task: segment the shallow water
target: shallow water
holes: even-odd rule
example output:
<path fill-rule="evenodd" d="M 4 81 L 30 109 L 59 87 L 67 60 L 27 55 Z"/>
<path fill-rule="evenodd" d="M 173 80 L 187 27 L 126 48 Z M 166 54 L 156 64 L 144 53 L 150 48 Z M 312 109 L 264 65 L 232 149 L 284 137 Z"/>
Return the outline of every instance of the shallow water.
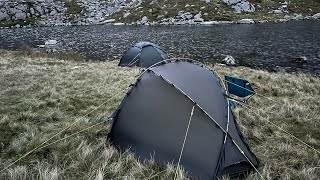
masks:
<path fill-rule="evenodd" d="M 159 45 L 172 57 L 185 57 L 195 59 L 201 61 L 221 61 L 221 54 L 233 55 L 243 65 L 251 67 L 272 70 L 284 69 L 289 72 L 296 71 L 300 71 L 320 75 L 320 21 L 293 21 L 288 23 L 276 24 L 272 23 L 248 25 L 235 25 L 197 26 L 113 26 L 109 25 L 99 26 L 46 27 L 19 29 L 0 29 L 0 48 L 5 49 L 14 50 L 18 49 L 24 44 L 36 47 L 37 44 L 42 44 L 49 39 L 55 39 L 59 41 L 62 48 L 77 52 L 89 58 L 101 60 L 108 60 L 119 59 L 124 51 L 136 42 L 143 41 L 150 41 Z M 300 56 L 306 56 L 308 61 L 304 63 L 295 63 L 294 59 Z"/>

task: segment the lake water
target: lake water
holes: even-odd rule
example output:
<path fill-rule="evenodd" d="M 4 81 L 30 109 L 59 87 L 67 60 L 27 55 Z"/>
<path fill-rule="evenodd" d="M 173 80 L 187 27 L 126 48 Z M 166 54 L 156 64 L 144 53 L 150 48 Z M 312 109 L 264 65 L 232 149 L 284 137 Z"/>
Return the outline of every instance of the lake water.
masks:
<path fill-rule="evenodd" d="M 222 54 L 231 55 L 240 61 L 241 65 L 257 68 L 272 70 L 284 69 L 290 72 L 295 72 L 300 71 L 320 75 L 320 21 L 292 21 L 292 22 L 276 24 L 272 23 L 248 25 L 243 24 L 204 26 L 114 26 L 110 25 L 96 26 L 43 27 L 36 28 L 0 29 L 0 48 L 5 49 L 14 50 L 18 49 L 24 44 L 35 47 L 39 44 L 43 44 L 47 39 L 55 39 L 59 41 L 62 48 L 77 52 L 89 58 L 100 60 L 110 60 L 119 59 L 124 51 L 137 42 L 144 41 L 150 41 L 159 45 L 172 57 L 178 57 L 191 58 L 199 61 L 220 62 Z M 295 63 L 294 59 L 301 56 L 307 57 L 308 61 L 304 63 Z"/>

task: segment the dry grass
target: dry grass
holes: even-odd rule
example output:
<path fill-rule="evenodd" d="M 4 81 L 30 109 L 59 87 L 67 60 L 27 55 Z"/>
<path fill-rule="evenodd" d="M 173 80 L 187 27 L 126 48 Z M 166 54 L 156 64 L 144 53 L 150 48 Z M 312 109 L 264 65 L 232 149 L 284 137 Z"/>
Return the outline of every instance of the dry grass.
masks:
<path fill-rule="evenodd" d="M 34 56 L 26 56 L 12 52 L 0 51 L 0 170 L 8 165 L 19 157 L 51 137 L 55 134 L 76 121 L 76 124 L 53 140 L 59 139 L 97 123 L 107 120 L 109 115 L 115 110 L 130 85 L 139 73 L 138 69 L 117 67 L 117 62 L 86 62 Z M 255 88 L 258 92 L 275 100 L 283 105 L 256 96 L 249 101 L 249 105 L 255 107 L 257 112 L 261 117 L 245 109 L 237 109 L 241 130 L 261 162 L 259 170 L 266 179 L 317 179 L 320 175 L 320 159 L 318 154 L 289 137 L 267 122 L 262 117 L 267 118 L 313 146 L 319 150 L 320 138 L 319 126 L 320 108 L 320 79 L 309 75 L 301 74 L 271 73 L 239 67 L 231 68 L 217 66 L 213 68 L 221 74 L 242 76 L 255 83 Z M 159 167 L 153 162 L 139 163 L 130 152 L 119 152 L 105 139 L 110 125 L 106 122 L 96 127 L 70 138 L 36 151 L 0 174 L 0 179 L 149 179 L 174 179 L 174 166 Z M 85 114 L 93 110 L 106 101 L 109 102 L 82 119 Z M 259 179 L 258 173 L 252 173 L 246 178 L 251 179 Z M 181 170 L 178 179 L 187 179 Z"/>
<path fill-rule="evenodd" d="M 248 101 L 248 105 L 252 110 L 241 108 L 236 109 L 241 130 L 256 155 L 261 162 L 261 167 L 257 170 L 267 179 L 319 179 L 320 175 L 320 154 L 303 145 L 296 140 L 279 129 L 279 127 L 287 131 L 320 151 L 320 81 L 319 77 L 314 77 L 310 75 L 302 74 L 274 73 L 242 67 L 235 67 L 215 66 L 214 70 L 222 75 L 229 75 L 244 78 L 254 83 L 254 88 L 257 93 L 267 97 L 267 98 L 256 95 Z M 259 179 L 258 173 L 249 175 L 248 179 Z M 267 121 L 270 121 L 278 126 L 276 127 Z"/>

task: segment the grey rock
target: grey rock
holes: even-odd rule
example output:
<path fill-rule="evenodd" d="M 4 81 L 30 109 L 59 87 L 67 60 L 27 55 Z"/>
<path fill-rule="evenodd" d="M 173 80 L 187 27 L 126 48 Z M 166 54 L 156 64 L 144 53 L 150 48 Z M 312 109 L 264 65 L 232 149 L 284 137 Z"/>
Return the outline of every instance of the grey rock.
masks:
<path fill-rule="evenodd" d="M 27 16 L 26 13 L 21 11 L 22 10 L 17 10 L 15 14 L 15 19 L 18 20 L 25 20 Z"/>
<path fill-rule="evenodd" d="M 315 19 L 320 19 L 320 13 L 318 13 L 314 15 L 311 17 Z"/>
<path fill-rule="evenodd" d="M 239 63 L 234 57 L 230 55 L 226 55 L 224 59 L 222 60 L 222 64 L 223 63 L 230 66 L 237 66 Z"/>
<path fill-rule="evenodd" d="M 142 24 L 146 24 L 148 22 L 148 18 L 149 17 L 146 16 L 142 17 L 142 18 L 140 22 Z"/>
<path fill-rule="evenodd" d="M 241 24 L 255 24 L 255 21 L 252 19 L 242 19 L 238 22 Z"/>
<path fill-rule="evenodd" d="M 198 19 L 201 18 L 201 12 L 200 12 L 194 16 L 194 19 Z"/>
<path fill-rule="evenodd" d="M 33 15 L 35 14 L 35 11 L 31 6 L 30 10 L 30 14 Z"/>
<path fill-rule="evenodd" d="M 10 18 L 10 16 L 5 12 L 0 12 L 0 21 L 6 20 Z"/>
<path fill-rule="evenodd" d="M 42 10 L 41 6 L 35 6 L 35 10 L 41 15 L 44 13 L 43 8 Z"/>
<path fill-rule="evenodd" d="M 26 11 L 26 7 L 22 4 L 17 4 L 19 5 L 15 6 L 15 9 L 18 10 L 25 12 Z"/>
<path fill-rule="evenodd" d="M 118 26 L 125 25 L 125 23 L 115 23 L 112 25 Z"/>
<path fill-rule="evenodd" d="M 228 5 L 232 5 L 240 2 L 243 0 L 221 0 Z"/>
<path fill-rule="evenodd" d="M 220 23 L 217 21 L 205 21 L 207 22 L 202 22 L 201 25 L 216 25 Z"/>
<path fill-rule="evenodd" d="M 132 13 L 129 12 L 125 12 L 123 16 L 123 18 L 129 17 L 128 16 Z"/>
<path fill-rule="evenodd" d="M 52 10 L 54 11 L 51 11 L 49 15 L 52 16 L 56 16 L 58 14 L 56 10 Z"/>
<path fill-rule="evenodd" d="M 243 1 L 234 5 L 232 5 L 232 7 L 235 11 L 236 13 L 247 12 L 254 12 L 255 10 L 255 9 L 254 5 L 246 1 Z"/>
<path fill-rule="evenodd" d="M 279 9 L 275 9 L 277 10 L 272 10 L 272 13 L 275 14 L 283 14 L 284 13 L 283 10 Z"/>
<path fill-rule="evenodd" d="M 301 57 L 294 58 L 293 62 L 296 63 L 304 63 L 308 61 L 307 57 L 305 56 L 299 56 Z"/>

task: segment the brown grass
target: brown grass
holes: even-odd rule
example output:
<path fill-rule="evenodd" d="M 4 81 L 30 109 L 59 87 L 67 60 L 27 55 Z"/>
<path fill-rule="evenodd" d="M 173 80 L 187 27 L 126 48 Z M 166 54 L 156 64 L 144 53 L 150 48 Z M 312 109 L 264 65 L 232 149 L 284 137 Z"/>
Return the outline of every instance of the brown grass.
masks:
<path fill-rule="evenodd" d="M 75 125 L 58 136 L 56 140 L 108 119 L 109 115 L 115 110 L 130 85 L 139 73 L 139 69 L 133 68 L 121 68 L 117 66 L 117 62 L 90 62 L 24 55 L 14 52 L 0 51 L 0 170 L 24 154 L 76 121 Z M 236 109 L 241 130 L 255 153 L 261 162 L 259 169 L 265 179 L 317 179 L 320 175 L 320 161 L 319 154 L 302 145 L 266 121 L 265 118 L 283 128 L 319 150 L 320 138 L 319 128 L 320 106 L 320 78 L 304 74 L 273 73 L 241 67 L 231 68 L 215 65 L 214 70 L 221 75 L 225 74 L 243 77 L 254 83 L 254 87 L 257 92 L 272 99 L 271 101 L 256 95 L 249 101 L 248 105 L 254 107 L 255 111 L 259 116 L 245 109 Z M 157 166 L 153 161 L 143 163 L 138 162 L 130 152 L 119 152 L 105 139 L 109 129 L 109 123 L 105 122 L 89 130 L 37 151 L 31 154 L 0 174 L 0 179 L 149 179 L 174 179 L 174 168 L 171 164 L 164 167 Z M 259 174 L 253 172 L 246 179 L 259 179 Z M 81 118 L 88 113 L 107 101 L 107 103 L 89 115 Z M 179 179 L 187 179 L 182 170 L 179 170 Z"/>

